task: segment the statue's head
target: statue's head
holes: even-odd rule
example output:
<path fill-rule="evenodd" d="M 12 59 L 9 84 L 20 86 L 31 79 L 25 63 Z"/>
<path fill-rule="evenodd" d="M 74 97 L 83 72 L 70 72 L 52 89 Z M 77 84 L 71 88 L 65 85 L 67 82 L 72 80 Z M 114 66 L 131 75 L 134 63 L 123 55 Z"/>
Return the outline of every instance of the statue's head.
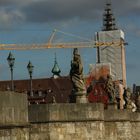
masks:
<path fill-rule="evenodd" d="M 79 48 L 74 48 L 73 53 L 73 55 L 75 55 L 79 54 L 78 49 Z"/>
<path fill-rule="evenodd" d="M 74 48 L 73 52 L 74 58 L 72 58 L 76 61 L 80 61 L 80 56 L 77 48 Z"/>

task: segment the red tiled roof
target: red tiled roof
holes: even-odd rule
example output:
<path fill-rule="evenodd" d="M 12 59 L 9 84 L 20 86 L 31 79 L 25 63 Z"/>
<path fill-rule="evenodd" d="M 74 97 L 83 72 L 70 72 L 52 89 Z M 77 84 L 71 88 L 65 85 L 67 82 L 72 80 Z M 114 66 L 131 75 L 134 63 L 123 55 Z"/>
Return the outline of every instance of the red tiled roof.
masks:
<path fill-rule="evenodd" d="M 36 92 L 40 90 L 41 91 L 45 94 L 45 99 L 47 104 L 48 103 L 52 102 L 52 96 L 54 96 L 56 100 L 56 102 L 61 103 L 63 103 L 68 102 L 69 98 L 70 93 L 71 95 L 72 85 L 69 77 L 61 77 L 56 79 L 52 78 L 38 79 L 33 79 L 33 91 Z M 30 81 L 28 80 L 14 80 L 15 91 L 20 92 L 26 92 L 26 93 L 30 91 Z M 0 90 L 4 91 L 7 90 L 7 87 L 10 87 L 10 82 L 12 81 L 0 81 Z M 53 91 L 49 93 L 49 90 Z M 37 99 L 35 100 L 41 100 L 39 99 L 35 98 Z"/>

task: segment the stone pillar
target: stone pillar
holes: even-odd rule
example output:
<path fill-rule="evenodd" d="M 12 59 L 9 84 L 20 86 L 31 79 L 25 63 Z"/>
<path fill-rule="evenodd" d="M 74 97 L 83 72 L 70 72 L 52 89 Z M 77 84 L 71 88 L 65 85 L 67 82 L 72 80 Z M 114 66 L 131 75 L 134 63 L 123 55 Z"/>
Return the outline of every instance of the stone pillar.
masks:
<path fill-rule="evenodd" d="M 17 125 L 27 124 L 28 122 L 28 106 L 27 95 L 22 93 L 18 93 L 9 91 L 4 92 L 0 91 L 0 111 L 2 115 L 0 115 L 0 124 L 3 125 L 11 124 L 14 125 L 14 124 Z"/>
<path fill-rule="evenodd" d="M 27 95 L 22 93 L 17 93 L 9 91 L 4 92 L 0 91 L 0 133 L 0 140 L 29 140 L 29 132 L 28 111 L 28 106 Z"/>

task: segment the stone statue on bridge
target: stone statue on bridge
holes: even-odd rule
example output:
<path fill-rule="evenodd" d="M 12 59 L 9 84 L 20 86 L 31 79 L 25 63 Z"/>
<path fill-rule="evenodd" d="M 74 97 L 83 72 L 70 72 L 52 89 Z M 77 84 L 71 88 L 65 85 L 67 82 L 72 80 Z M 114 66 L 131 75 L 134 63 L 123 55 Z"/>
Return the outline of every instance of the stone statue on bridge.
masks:
<path fill-rule="evenodd" d="M 78 50 L 76 47 L 73 52 L 73 60 L 71 61 L 71 65 L 70 76 L 72 83 L 73 87 L 72 92 L 75 96 L 76 98 L 76 102 L 83 103 L 87 102 L 86 93 L 86 89 L 83 77 L 83 66 L 81 60 L 80 53 L 79 55 Z"/>
<path fill-rule="evenodd" d="M 109 103 L 115 103 L 116 102 L 115 97 L 115 89 L 114 84 L 110 75 L 107 75 L 107 78 L 105 82 L 105 92 L 107 93 L 109 101 Z"/>

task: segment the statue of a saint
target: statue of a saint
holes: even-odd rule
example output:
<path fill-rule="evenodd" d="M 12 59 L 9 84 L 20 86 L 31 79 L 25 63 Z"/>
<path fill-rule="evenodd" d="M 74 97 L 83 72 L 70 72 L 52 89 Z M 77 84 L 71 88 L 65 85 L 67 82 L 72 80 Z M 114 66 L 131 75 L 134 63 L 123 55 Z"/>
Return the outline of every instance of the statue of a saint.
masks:
<path fill-rule="evenodd" d="M 124 97 L 125 102 L 124 109 L 129 109 L 133 111 L 131 112 L 135 112 L 137 109 L 136 104 L 135 106 L 135 101 L 133 100 L 131 96 L 132 96 L 131 93 L 131 91 L 129 87 L 126 89 L 125 88 Z"/>
<path fill-rule="evenodd" d="M 87 91 L 86 90 L 83 78 L 83 66 L 81 60 L 81 58 L 78 52 L 78 50 L 76 47 L 73 52 L 73 60 L 71 61 L 71 65 L 70 76 L 73 86 L 73 92 L 76 94 L 84 94 L 82 93 Z"/>
<path fill-rule="evenodd" d="M 114 103 L 115 101 L 115 91 L 114 84 L 110 75 L 107 75 L 107 80 L 105 82 L 105 92 L 107 93 L 109 100 L 110 103 Z"/>
<path fill-rule="evenodd" d="M 137 97 L 136 101 L 137 107 L 137 111 L 140 112 L 140 96 L 139 91 Z"/>

